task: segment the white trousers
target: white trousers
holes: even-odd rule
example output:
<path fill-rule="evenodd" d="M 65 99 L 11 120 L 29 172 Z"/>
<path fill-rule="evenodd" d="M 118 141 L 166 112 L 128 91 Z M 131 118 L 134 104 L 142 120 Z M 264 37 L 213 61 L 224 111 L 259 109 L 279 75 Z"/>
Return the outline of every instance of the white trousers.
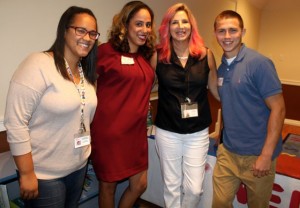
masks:
<path fill-rule="evenodd" d="M 164 184 L 164 199 L 166 208 L 196 208 L 200 200 L 200 196 L 203 191 L 202 187 L 205 171 L 205 167 L 209 145 L 209 135 L 208 128 L 196 133 L 188 134 L 180 134 L 167 131 L 156 127 L 155 140 L 160 162 Z"/>

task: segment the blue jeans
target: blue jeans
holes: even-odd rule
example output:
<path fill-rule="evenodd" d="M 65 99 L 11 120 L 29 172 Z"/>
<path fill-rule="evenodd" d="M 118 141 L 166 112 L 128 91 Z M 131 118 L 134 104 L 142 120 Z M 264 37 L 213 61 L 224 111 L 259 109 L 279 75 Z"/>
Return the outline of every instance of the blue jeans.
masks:
<path fill-rule="evenodd" d="M 74 208 L 78 207 L 78 202 L 80 198 L 86 173 L 87 167 L 87 166 L 66 176 L 65 177 L 51 180 L 42 180 L 38 179 L 38 189 L 39 193 L 38 198 L 30 200 L 26 200 L 24 203 L 26 208 L 42 208 L 40 207 L 47 208 Z"/>

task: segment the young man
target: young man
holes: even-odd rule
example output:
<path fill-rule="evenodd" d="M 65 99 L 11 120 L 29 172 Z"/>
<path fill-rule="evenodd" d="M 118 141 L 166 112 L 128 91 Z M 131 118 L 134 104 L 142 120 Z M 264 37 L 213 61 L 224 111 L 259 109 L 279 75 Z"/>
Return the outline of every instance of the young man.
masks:
<path fill-rule="evenodd" d="M 216 17 L 214 25 L 216 38 L 224 53 L 222 58 L 222 62 L 218 70 L 218 88 L 220 96 L 222 108 L 224 125 L 222 140 L 223 143 L 218 146 L 217 161 L 213 176 L 213 186 L 214 190 L 213 199 L 213 208 L 220 208 L 233 207 L 232 203 L 236 193 L 241 183 L 245 184 L 247 192 L 248 207 L 265 208 L 269 206 L 269 201 L 271 196 L 275 173 L 276 158 L 280 153 L 282 146 L 281 132 L 285 115 L 285 107 L 282 92 L 281 84 L 272 61 L 253 50 L 246 47 L 242 42 L 242 37 L 246 34 L 241 16 L 234 11 L 226 10 L 221 13 Z"/>

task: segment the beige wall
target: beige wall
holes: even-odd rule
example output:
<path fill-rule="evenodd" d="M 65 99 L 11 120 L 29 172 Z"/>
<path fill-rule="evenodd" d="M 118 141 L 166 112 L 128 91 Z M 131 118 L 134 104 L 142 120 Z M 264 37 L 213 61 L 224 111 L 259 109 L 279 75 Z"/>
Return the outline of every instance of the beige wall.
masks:
<path fill-rule="evenodd" d="M 275 7 L 268 7 L 261 10 L 252 5 L 246 0 L 237 0 L 237 10 L 242 16 L 244 20 L 246 29 L 246 34 L 243 41 L 250 47 L 256 49 L 261 53 L 270 58 L 274 63 L 280 79 L 282 83 L 300 86 L 300 55 L 299 51 L 300 43 L 300 4 L 298 3 L 292 6 L 285 6 L 281 8 Z"/>
<path fill-rule="evenodd" d="M 118 12 L 121 8 L 129 0 L 112 0 L 108 1 L 102 0 L 93 1 L 85 0 L 41 0 L 0 0 L 0 25 L 1 29 L 0 38 L 1 42 L 0 59 L 0 110 L 0 130 L 3 130 L 3 118 L 8 87 L 12 75 L 20 62 L 31 52 L 45 50 L 49 48 L 55 39 L 56 28 L 61 15 L 69 6 L 76 5 L 90 8 L 95 14 L 98 20 L 99 31 L 101 32 L 100 41 L 105 43 L 107 32 L 110 26 L 113 15 Z M 192 10 L 199 22 L 199 29 L 210 48 L 214 51 L 220 50 L 218 46 L 214 43 L 213 31 L 212 26 L 215 15 L 223 9 L 235 9 L 235 0 L 184 0 L 183 2 L 187 4 Z M 163 14 L 167 8 L 178 1 L 174 0 L 161 0 L 163 1 L 144 0 L 154 11 L 155 15 L 156 25 L 159 26 Z"/>
<path fill-rule="evenodd" d="M 246 30 L 246 33 L 244 37 L 243 36 L 243 41 L 247 46 L 256 50 L 258 49 L 258 42 L 260 33 L 259 33 L 261 21 L 261 14 L 260 16 L 261 11 L 246 0 L 238 0 L 237 3 L 237 11 L 242 17 L 244 22 L 244 26 Z"/>
<path fill-rule="evenodd" d="M 21 0 L 0 0 L 0 25 L 1 29 L 0 38 L 1 42 L 0 59 L 0 131 L 3 127 L 2 124 L 9 81 L 14 71 L 20 62 L 30 53 L 34 51 L 41 51 L 49 48 L 54 41 L 57 24 L 62 13 L 71 5 L 76 5 L 90 8 L 95 14 L 98 20 L 99 29 L 101 34 L 100 41 L 105 43 L 107 32 L 110 26 L 113 15 L 118 12 L 121 8 L 129 0 L 113 0 L 107 1 L 103 0 L 93 1 L 71 0 L 29 0 L 25 1 Z M 276 66 L 280 79 L 284 82 L 300 85 L 300 59 L 298 49 L 300 45 L 300 19 L 299 6 L 292 9 L 276 11 L 260 10 L 246 0 L 184 0 L 183 2 L 187 4 L 193 12 L 198 22 L 200 32 L 204 39 L 206 44 L 214 52 L 217 63 L 219 65 L 222 52 L 215 39 L 213 32 L 213 24 L 215 16 L 224 9 L 230 9 L 237 10 L 242 16 L 245 22 L 246 34 L 243 40 L 247 46 L 256 49 L 273 60 Z M 154 0 L 143 0 L 155 11 L 156 30 L 159 25 L 163 14 L 167 8 L 178 1 L 174 0 L 152 1 Z"/>
<path fill-rule="evenodd" d="M 202 36 L 204 39 L 206 46 L 210 48 L 213 52 L 215 56 L 217 63 L 218 64 L 219 64 L 221 59 L 222 53 L 223 53 L 221 48 L 218 44 L 215 38 L 214 34 L 214 30 L 213 26 L 215 17 L 221 12 L 226 9 L 236 10 L 236 5 L 237 5 L 235 0 L 225 0 L 203 1 L 196 1 L 194 0 L 190 7 L 191 7 L 199 26 L 199 31 Z"/>
<path fill-rule="evenodd" d="M 300 54 L 299 50 L 300 46 L 300 6 L 296 4 L 294 8 L 277 10 L 273 11 L 264 10 L 262 13 L 262 19 L 260 31 L 259 48 L 258 48 L 262 53 L 271 58 L 274 62 L 276 66 L 279 76 L 283 83 L 288 83 L 300 86 Z"/>

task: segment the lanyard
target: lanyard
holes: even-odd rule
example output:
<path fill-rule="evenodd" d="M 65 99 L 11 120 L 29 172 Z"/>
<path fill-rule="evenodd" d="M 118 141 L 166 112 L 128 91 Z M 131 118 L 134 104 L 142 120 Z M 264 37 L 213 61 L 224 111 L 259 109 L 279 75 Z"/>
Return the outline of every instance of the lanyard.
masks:
<path fill-rule="evenodd" d="M 86 130 L 84 122 L 84 113 L 85 99 L 85 92 L 84 79 L 84 75 L 82 67 L 81 62 L 78 63 L 78 69 L 80 76 L 80 87 L 77 86 L 75 82 L 74 77 L 71 70 L 69 65 L 65 58 L 65 63 L 67 71 L 69 74 L 80 96 L 81 103 L 80 116 L 81 114 L 80 123 L 79 133 L 87 132 L 86 131 Z"/>
<path fill-rule="evenodd" d="M 191 99 L 189 97 L 189 86 L 190 82 L 189 84 L 190 79 L 189 81 L 190 75 L 189 71 L 188 69 L 185 73 L 185 79 L 186 89 L 186 93 L 185 100 L 183 101 L 189 102 L 187 103 L 191 104 Z"/>

